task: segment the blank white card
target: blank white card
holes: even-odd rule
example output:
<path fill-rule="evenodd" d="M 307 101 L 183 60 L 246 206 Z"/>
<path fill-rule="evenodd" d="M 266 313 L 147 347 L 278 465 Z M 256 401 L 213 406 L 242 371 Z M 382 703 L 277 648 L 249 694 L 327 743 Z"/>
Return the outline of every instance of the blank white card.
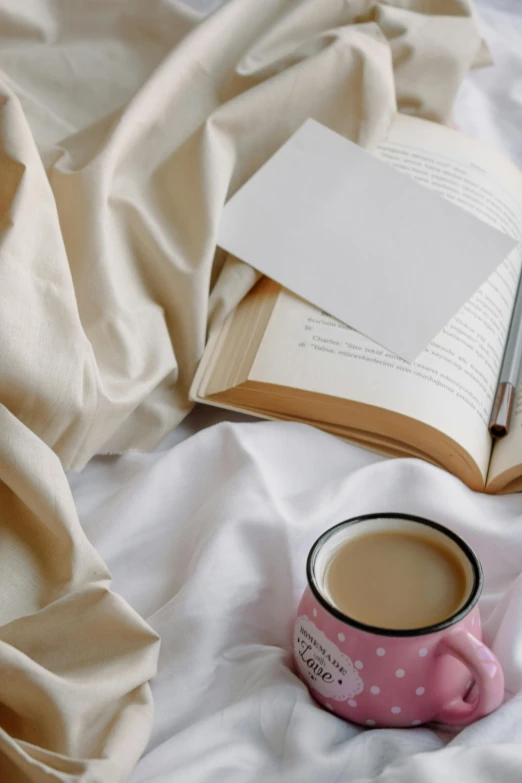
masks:
<path fill-rule="evenodd" d="M 219 230 L 218 244 L 272 279 L 407 360 L 412 362 L 512 250 L 517 242 L 385 164 L 355 144 L 313 120 L 308 120 L 225 205 Z"/>

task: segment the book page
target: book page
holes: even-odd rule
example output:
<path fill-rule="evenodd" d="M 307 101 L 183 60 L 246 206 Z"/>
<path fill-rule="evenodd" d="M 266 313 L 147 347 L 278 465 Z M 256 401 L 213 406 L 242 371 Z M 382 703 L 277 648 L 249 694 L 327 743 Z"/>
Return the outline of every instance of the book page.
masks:
<path fill-rule="evenodd" d="M 345 323 L 409 362 L 413 361 L 514 248 L 516 240 L 408 176 L 315 120 L 308 119 L 282 146 L 226 203 L 219 221 L 218 244 L 288 290 Z M 405 213 L 411 213 L 411 221 L 404 220 Z M 356 263 L 364 256 L 365 264 Z"/>
<path fill-rule="evenodd" d="M 382 407 L 427 423 L 460 443 L 476 462 L 485 479 L 491 452 L 491 441 L 487 427 L 521 265 L 519 246 L 511 254 L 412 364 L 402 360 L 362 335 L 286 291 L 279 297 L 249 377 L 254 380 L 308 390 Z M 513 165 L 477 141 L 444 127 L 412 118 L 400 117 L 385 142 L 379 146 L 376 154 L 399 170 L 515 238 L 522 238 L 522 177 Z"/>

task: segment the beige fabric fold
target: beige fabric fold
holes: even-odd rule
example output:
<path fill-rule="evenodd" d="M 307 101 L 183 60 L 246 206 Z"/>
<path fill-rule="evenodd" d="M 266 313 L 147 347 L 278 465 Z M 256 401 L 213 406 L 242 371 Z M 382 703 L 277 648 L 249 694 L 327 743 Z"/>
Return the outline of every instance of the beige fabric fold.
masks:
<path fill-rule="evenodd" d="M 447 123 L 460 81 L 470 66 L 483 59 L 483 46 L 465 0 L 403 0 L 396 2 L 321 0 L 233 0 L 178 42 L 179 28 L 185 33 L 191 22 L 176 4 L 110 2 L 91 11 L 89 2 L 31 4 L 35 19 L 13 3 L 0 3 L 0 30 L 6 31 L 0 65 L 4 97 L 2 117 L 9 185 L 4 191 L 4 210 L 12 222 L 0 249 L 12 262 L 0 266 L 0 289 L 24 306 L 1 308 L 0 333 L 10 336 L 7 356 L 0 358 L 1 401 L 58 453 L 65 466 L 80 469 L 94 453 L 153 448 L 189 411 L 187 391 L 206 339 L 210 299 L 221 315 L 235 305 L 251 279 L 251 272 L 230 268 L 212 291 L 224 257 L 215 253 L 216 228 L 223 203 L 309 115 L 369 148 L 385 134 L 396 107 Z M 135 79 L 128 73 L 136 53 Z"/>
<path fill-rule="evenodd" d="M 110 591 L 110 575 L 79 526 L 67 481 L 57 455 L 5 408 L 0 405 L 0 574 L 1 586 L 0 617 L 0 780 L 4 783 L 23 781 L 119 781 L 132 769 L 146 743 L 152 722 L 152 704 L 147 681 L 154 675 L 159 644 L 156 635 L 123 600 Z"/>
<path fill-rule="evenodd" d="M 310 116 L 370 149 L 385 135 L 396 109 L 448 123 L 455 94 L 467 69 L 489 61 L 466 0 L 232 0 L 203 23 L 173 0 L 112 0 L 107 3 L 0 0 L 0 481 L 1 583 L 0 672 L 0 774 L 1 781 L 122 781 L 146 743 L 152 718 L 147 680 L 154 674 L 158 640 L 142 620 L 109 590 L 109 575 L 82 535 L 62 467 L 81 469 L 94 453 L 153 448 L 190 410 L 187 393 L 210 327 L 236 304 L 257 278 L 255 271 L 215 250 L 215 240 L 222 204 Z"/>

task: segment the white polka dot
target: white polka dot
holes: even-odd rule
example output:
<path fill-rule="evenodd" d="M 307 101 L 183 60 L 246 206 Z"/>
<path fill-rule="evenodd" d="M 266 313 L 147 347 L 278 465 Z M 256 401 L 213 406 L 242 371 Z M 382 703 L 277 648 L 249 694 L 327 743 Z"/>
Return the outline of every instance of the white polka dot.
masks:
<path fill-rule="evenodd" d="M 380 692 L 380 688 L 377 686 L 371 686 L 370 688 L 370 692 L 375 695 L 378 695 Z"/>
<path fill-rule="evenodd" d="M 349 706 L 353 707 L 357 707 L 357 703 L 356 700 L 352 699 L 349 699 L 348 702 Z"/>
<path fill-rule="evenodd" d="M 423 687 L 418 687 L 416 690 L 416 695 L 420 696 L 424 694 L 425 692 L 425 688 Z"/>
<path fill-rule="evenodd" d="M 427 648 L 421 648 L 418 653 L 420 657 L 424 657 L 426 656 L 428 652 Z"/>
<path fill-rule="evenodd" d="M 421 724 L 422 722 L 422 721 L 417 719 L 417 720 L 412 721 L 411 725 L 413 726 L 417 726 Z"/>
<path fill-rule="evenodd" d="M 376 650 L 376 654 L 380 657 L 384 656 L 386 652 L 384 648 L 377 648 Z"/>
<path fill-rule="evenodd" d="M 333 707 L 330 703 L 326 703 L 327 710 L 328 709 L 330 710 L 333 711 Z"/>
<path fill-rule="evenodd" d="M 317 610 L 315 607 L 313 610 L 313 616 L 316 617 L 317 617 Z"/>
<path fill-rule="evenodd" d="M 337 637 L 340 642 L 344 642 L 345 640 L 345 635 L 341 632 L 337 634 Z"/>
<path fill-rule="evenodd" d="M 367 720 L 366 721 L 366 725 L 370 726 L 374 726 L 376 722 L 374 721 L 376 720 L 369 719 Z"/>
<path fill-rule="evenodd" d="M 401 708 L 397 706 L 391 708 L 391 712 L 394 714 L 398 714 L 401 712 Z"/>
<path fill-rule="evenodd" d="M 405 676 L 405 670 L 401 669 L 397 669 L 399 670 L 396 670 L 395 675 L 397 678 L 401 678 Z"/>
<path fill-rule="evenodd" d="M 358 660 L 356 660 L 354 664 L 355 668 L 359 670 L 363 669 L 363 665 L 362 661 Z"/>

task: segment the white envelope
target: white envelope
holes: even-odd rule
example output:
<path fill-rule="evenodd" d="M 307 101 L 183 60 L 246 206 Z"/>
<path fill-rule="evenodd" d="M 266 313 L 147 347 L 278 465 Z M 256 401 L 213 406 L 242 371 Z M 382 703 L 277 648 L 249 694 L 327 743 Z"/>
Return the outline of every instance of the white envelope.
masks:
<path fill-rule="evenodd" d="M 413 361 L 511 251 L 517 242 L 379 160 L 355 144 L 313 120 L 308 120 L 224 206 L 217 244 L 282 285 L 408 361 Z"/>

